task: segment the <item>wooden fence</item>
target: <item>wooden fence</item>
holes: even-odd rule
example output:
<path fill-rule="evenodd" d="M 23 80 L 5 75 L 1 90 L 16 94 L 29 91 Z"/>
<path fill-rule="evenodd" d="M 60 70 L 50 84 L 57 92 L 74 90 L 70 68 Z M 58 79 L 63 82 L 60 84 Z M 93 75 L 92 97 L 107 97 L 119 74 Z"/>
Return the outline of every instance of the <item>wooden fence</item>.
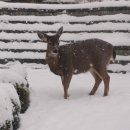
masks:
<path fill-rule="evenodd" d="M 85 8 L 66 8 L 66 7 L 56 9 L 50 8 L 46 9 L 36 8 L 31 8 L 29 5 L 29 8 L 18 7 L 16 6 L 12 8 L 7 6 L 0 8 L 0 41 L 0 64 L 4 64 L 10 62 L 8 61 L 13 61 L 18 60 L 23 63 L 39 63 L 46 64 L 44 57 L 46 51 L 46 47 L 38 38 L 36 34 L 39 31 L 47 33 L 53 33 L 57 30 L 57 26 L 64 26 L 65 28 L 63 36 L 61 40 L 63 43 L 72 41 L 74 37 L 79 37 L 83 35 L 99 35 L 104 33 L 106 35 L 110 35 L 114 36 L 114 34 L 118 34 L 122 36 L 122 44 L 118 45 L 115 45 L 117 55 L 122 58 L 117 59 L 117 64 L 128 65 L 130 62 L 130 44 L 125 44 L 126 41 L 123 36 L 130 37 L 130 28 L 125 27 L 125 24 L 130 24 L 130 18 L 129 20 L 130 14 L 130 6 L 124 5 L 120 7 L 116 6 Z M 91 29 L 87 30 L 82 27 L 88 27 L 98 25 L 96 24 L 101 24 L 104 26 L 108 24 L 115 24 L 113 25 L 120 24 L 125 28 L 107 29 L 102 29 L 102 26 L 97 29 Z M 107 16 L 114 16 L 122 13 L 122 18 L 114 19 L 107 19 L 106 15 Z M 43 25 L 43 29 L 38 27 Z M 123 17 L 123 15 L 125 16 L 127 15 L 129 17 Z M 91 16 L 92 20 L 87 20 L 90 18 Z M 78 27 L 77 30 L 73 27 Z M 124 71 L 123 69 L 119 71 Z M 80 27 L 77 26 L 81 26 L 81 30 Z M 81 40 L 79 39 L 74 40 Z M 69 39 L 67 37 L 68 35 Z"/>

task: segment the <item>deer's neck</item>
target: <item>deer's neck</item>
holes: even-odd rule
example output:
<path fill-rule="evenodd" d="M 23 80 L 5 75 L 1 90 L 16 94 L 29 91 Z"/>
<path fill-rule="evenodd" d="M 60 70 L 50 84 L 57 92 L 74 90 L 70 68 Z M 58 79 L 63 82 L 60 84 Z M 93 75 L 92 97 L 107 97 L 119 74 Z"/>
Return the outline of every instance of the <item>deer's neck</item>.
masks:
<path fill-rule="evenodd" d="M 61 71 L 59 67 L 59 54 L 57 53 L 52 52 L 54 51 L 48 51 L 46 55 L 47 62 L 51 71 L 56 74 L 59 75 L 61 75 Z"/>

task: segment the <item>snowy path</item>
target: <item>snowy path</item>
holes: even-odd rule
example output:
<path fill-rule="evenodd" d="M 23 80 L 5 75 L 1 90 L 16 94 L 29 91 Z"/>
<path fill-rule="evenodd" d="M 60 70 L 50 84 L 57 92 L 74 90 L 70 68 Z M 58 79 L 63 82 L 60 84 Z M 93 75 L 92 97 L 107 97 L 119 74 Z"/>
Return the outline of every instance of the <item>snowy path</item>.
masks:
<path fill-rule="evenodd" d="M 129 117 L 130 111 L 130 73 L 124 74 L 110 74 L 111 79 L 110 88 L 110 93 L 108 97 L 103 97 L 103 84 L 101 84 L 95 96 L 89 96 L 88 94 L 91 89 L 93 85 L 94 81 L 92 77 L 89 73 L 85 74 L 78 75 L 73 77 L 69 90 L 70 96 L 69 100 L 63 100 L 63 92 L 61 83 L 60 78 L 54 75 L 47 69 L 41 69 L 37 70 L 31 69 L 27 69 L 30 86 L 31 96 L 31 105 L 27 112 L 23 115 L 21 115 L 21 128 L 18 130 L 130 130 L 130 115 Z"/>

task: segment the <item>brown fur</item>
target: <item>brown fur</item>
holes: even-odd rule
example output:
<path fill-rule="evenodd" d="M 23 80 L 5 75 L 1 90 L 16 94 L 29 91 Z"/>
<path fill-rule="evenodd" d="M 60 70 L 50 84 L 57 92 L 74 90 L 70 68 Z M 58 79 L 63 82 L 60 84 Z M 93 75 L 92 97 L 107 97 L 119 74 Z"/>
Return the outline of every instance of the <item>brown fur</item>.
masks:
<path fill-rule="evenodd" d="M 109 82 L 110 78 L 107 72 L 106 68 L 109 63 L 111 58 L 113 58 L 113 50 L 114 52 L 113 46 L 109 43 L 105 41 L 98 39 L 89 39 L 84 41 L 80 41 L 76 43 L 67 44 L 65 45 L 59 46 L 59 37 L 60 37 L 62 33 L 63 27 L 61 27 L 54 36 L 49 36 L 45 34 L 38 33 L 39 38 L 48 43 L 47 48 L 46 59 L 47 57 L 47 62 L 51 71 L 55 74 L 61 76 L 62 83 L 64 88 L 64 98 L 67 99 L 68 95 L 68 90 L 71 79 L 73 74 L 86 73 L 84 72 L 90 71 L 93 76 L 95 80 L 95 84 L 93 88 L 90 93 L 90 95 L 94 95 L 98 87 L 102 80 L 103 80 L 104 84 L 104 96 L 106 96 L 108 95 L 109 87 Z"/>

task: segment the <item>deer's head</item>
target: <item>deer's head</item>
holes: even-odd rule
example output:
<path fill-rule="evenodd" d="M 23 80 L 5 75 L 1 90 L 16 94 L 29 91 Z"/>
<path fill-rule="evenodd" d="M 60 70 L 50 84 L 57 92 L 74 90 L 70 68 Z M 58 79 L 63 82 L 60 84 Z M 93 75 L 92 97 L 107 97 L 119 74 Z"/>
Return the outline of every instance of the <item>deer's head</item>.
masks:
<path fill-rule="evenodd" d="M 58 53 L 59 43 L 59 39 L 63 31 L 63 27 L 62 27 L 60 28 L 59 28 L 55 35 L 48 35 L 44 33 L 37 33 L 39 38 L 44 42 L 47 43 L 47 56 L 50 55 L 54 56 Z"/>

